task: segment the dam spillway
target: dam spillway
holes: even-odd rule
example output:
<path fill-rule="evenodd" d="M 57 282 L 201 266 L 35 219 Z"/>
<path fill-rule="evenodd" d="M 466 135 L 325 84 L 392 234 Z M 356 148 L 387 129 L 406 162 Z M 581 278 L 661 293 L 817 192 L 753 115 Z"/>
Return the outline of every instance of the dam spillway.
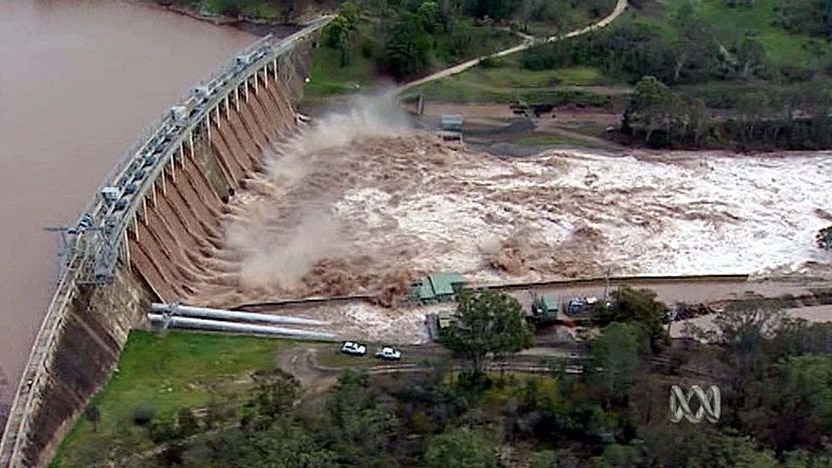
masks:
<path fill-rule="evenodd" d="M 243 180 L 262 167 L 260 154 L 293 132 L 299 121 L 293 107 L 299 101 L 317 37 L 330 18 L 325 16 L 283 40 L 268 36 L 245 50 L 216 74 L 202 82 L 151 126 L 114 168 L 74 226 L 65 233 L 68 240 L 58 286 L 24 369 L 0 444 L 0 467 L 46 465 L 60 440 L 94 394 L 112 373 L 130 329 L 143 324 L 152 301 L 169 301 L 191 295 L 189 283 L 207 273 L 205 266 L 219 240 L 219 221 L 225 202 L 241 187 Z"/>

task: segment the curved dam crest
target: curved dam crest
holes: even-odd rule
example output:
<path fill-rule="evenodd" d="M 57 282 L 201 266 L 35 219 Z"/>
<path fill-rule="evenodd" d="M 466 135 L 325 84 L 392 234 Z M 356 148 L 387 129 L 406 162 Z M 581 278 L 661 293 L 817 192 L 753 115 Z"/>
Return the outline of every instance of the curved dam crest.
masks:
<path fill-rule="evenodd" d="M 169 301 L 192 294 L 189 283 L 217 269 L 211 257 L 220 242 L 219 222 L 226 202 L 253 172 L 263 169 L 259 155 L 294 132 L 299 123 L 294 106 L 299 100 L 320 30 L 331 18 L 323 17 L 299 32 L 280 41 L 268 36 L 243 52 L 217 74 L 199 84 L 155 124 L 151 133 L 144 135 L 111 172 L 70 233 L 70 245 L 59 284 L 20 381 L 0 445 L 0 466 L 40 466 L 48 463 L 58 443 L 91 398 L 112 373 L 130 329 L 142 324 L 152 301 Z"/>

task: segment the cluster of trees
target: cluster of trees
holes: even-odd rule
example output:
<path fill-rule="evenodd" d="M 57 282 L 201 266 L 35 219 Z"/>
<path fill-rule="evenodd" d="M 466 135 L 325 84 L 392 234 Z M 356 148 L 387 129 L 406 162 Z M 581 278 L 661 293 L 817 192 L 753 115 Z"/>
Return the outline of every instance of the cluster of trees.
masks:
<path fill-rule="evenodd" d="M 832 4 L 825 0 L 785 0 L 777 6 L 779 13 L 779 21 L 781 26 L 788 31 L 797 32 L 818 37 L 823 37 L 832 40 Z"/>
<path fill-rule="evenodd" d="M 566 41 L 538 46 L 526 52 L 522 59 L 523 67 L 535 70 L 580 65 L 599 67 L 607 73 L 634 81 L 645 75 L 651 75 L 668 84 L 684 84 L 708 82 L 759 79 L 770 79 L 806 81 L 816 76 L 832 77 L 832 55 L 820 53 L 817 63 L 773 66 L 761 42 L 753 31 L 737 31 L 732 35 L 717 31 L 699 12 L 692 2 L 684 2 L 679 6 L 664 24 L 622 18 L 610 27 Z M 807 21 L 827 21 L 830 7 L 821 5 L 821 0 L 796 0 L 791 3 L 807 3 L 798 11 Z M 803 34 L 810 34 L 801 26 L 795 29 Z M 788 3 L 781 8 L 792 11 Z M 803 26 L 804 19 L 797 22 Z"/>
<path fill-rule="evenodd" d="M 808 86 L 795 88 L 791 93 L 767 93 L 760 91 L 743 94 L 737 97 L 737 107 L 726 112 L 725 116 L 717 119 L 711 118 L 703 99 L 688 97 L 671 89 L 653 76 L 645 76 L 637 83 L 623 116 L 621 131 L 650 145 L 658 147 L 675 146 L 712 146 L 730 143 L 739 150 L 776 148 L 797 149 L 822 149 L 832 147 L 832 97 L 824 90 Z"/>
<path fill-rule="evenodd" d="M 709 134 L 711 128 L 710 117 L 702 99 L 691 99 L 678 94 L 654 77 L 646 76 L 639 81 L 634 90 L 628 106 L 623 115 L 621 131 L 625 134 L 631 135 L 652 146 L 667 146 L 671 144 L 692 145 L 699 146 Z"/>
<path fill-rule="evenodd" d="M 608 28 L 564 42 L 543 45 L 526 51 L 520 60 L 524 68 L 535 70 L 574 66 L 591 66 L 638 84 L 622 123 L 622 132 L 652 146 L 732 147 L 736 149 L 822 149 L 832 147 L 832 95 L 824 84 L 832 78 L 832 54 L 821 52 L 813 62 L 774 66 L 758 37 L 749 32 L 738 32 L 728 40 L 699 14 L 692 2 L 681 3 L 666 25 L 623 19 Z M 781 5 L 780 14 L 786 29 L 817 36 L 827 35 L 832 8 L 828 2 L 809 0 L 795 0 Z M 703 100 L 696 98 L 703 91 L 695 87 L 668 88 L 668 86 L 705 84 L 709 84 Z M 738 8 L 753 7 L 753 2 L 732 1 L 730 6 Z M 715 118 L 709 118 L 708 107 L 718 107 L 724 110 Z"/>
<path fill-rule="evenodd" d="M 804 452 L 825 453 L 829 462 L 829 436 L 832 432 L 832 325 L 827 323 L 809 325 L 804 321 L 787 319 L 777 304 L 756 297 L 735 304 L 717 317 L 718 332 L 699 333 L 719 345 L 717 358 L 724 369 L 720 383 L 723 394 L 723 417 L 725 425 L 743 434 L 753 435 L 759 443 L 771 449 L 781 457 L 803 456 Z"/>
<path fill-rule="evenodd" d="M 534 70 L 574 66 L 592 66 L 600 68 L 609 74 L 633 80 L 645 75 L 655 76 L 662 81 L 673 84 L 687 84 L 718 80 L 733 80 L 757 78 L 772 78 L 772 72 L 762 44 L 753 36 L 738 37 L 732 43 L 724 44 L 717 40 L 715 33 L 709 23 L 698 17 L 689 9 L 682 9 L 676 17 L 678 35 L 669 34 L 666 29 L 654 24 L 635 21 L 625 19 L 609 28 L 566 41 L 535 47 L 523 54 L 522 64 L 525 68 Z"/>
<path fill-rule="evenodd" d="M 338 50 L 341 58 L 341 66 L 348 66 L 357 46 L 363 56 L 374 60 L 380 68 L 398 79 L 408 78 L 424 71 L 430 66 L 432 60 L 448 60 L 468 54 L 473 46 L 471 22 L 463 15 L 460 4 L 450 1 L 405 2 L 393 4 L 376 5 L 379 10 L 374 10 L 369 6 L 362 8 L 349 1 L 342 5 L 341 11 L 324 33 L 325 45 Z M 378 15 L 368 22 L 363 35 L 358 24 L 360 12 L 366 14 L 373 12 Z"/>
<path fill-rule="evenodd" d="M 716 317 L 717 331 L 695 331 L 695 335 L 712 343 L 707 349 L 673 350 L 679 363 L 704 362 L 715 370 L 704 382 L 721 386 L 723 397 L 720 424 L 672 424 L 668 417 L 668 381 L 686 385 L 673 368 L 656 367 L 650 359 L 669 350 L 662 319 L 668 310 L 651 291 L 622 288 L 614 292 L 611 303 L 596 310 L 605 326 L 591 342 L 583 374 L 574 375 L 558 369 L 545 376 L 485 373 L 486 359 L 513 353 L 531 345 L 531 337 L 516 299 L 490 290 L 461 295 L 457 320 L 442 340 L 471 366 L 467 372 L 456 373 L 447 359 L 431 362 L 429 372 L 371 376 L 363 372 L 345 371 L 335 388 L 324 395 L 304 396 L 295 378 L 278 370 L 262 374 L 244 407 L 218 418 L 209 414 L 198 418 L 188 409 L 167 420 L 142 417 L 141 422 L 164 451 L 143 466 L 232 466 L 321 467 L 351 466 L 497 467 L 609 466 L 618 467 L 686 466 L 797 467 L 828 466 L 832 459 L 832 325 L 787 320 L 771 302 L 750 298 Z"/>
<path fill-rule="evenodd" d="M 529 22 L 542 21 L 549 23 L 548 34 L 567 26 L 572 16 L 601 16 L 611 9 L 614 0 L 592 0 L 586 3 L 573 0 L 428 0 L 404 0 L 394 1 L 366 0 L 356 3 L 346 2 L 342 7 L 341 13 L 325 32 L 326 45 L 340 51 L 342 67 L 348 65 L 356 48 L 367 58 L 373 59 L 380 68 L 397 79 L 407 79 L 423 73 L 434 63 L 451 63 L 490 52 L 489 46 L 499 35 L 507 35 L 507 32 L 477 26 L 509 25 L 513 28 L 528 28 Z M 366 20 L 362 31 L 357 26 L 358 12 Z"/>

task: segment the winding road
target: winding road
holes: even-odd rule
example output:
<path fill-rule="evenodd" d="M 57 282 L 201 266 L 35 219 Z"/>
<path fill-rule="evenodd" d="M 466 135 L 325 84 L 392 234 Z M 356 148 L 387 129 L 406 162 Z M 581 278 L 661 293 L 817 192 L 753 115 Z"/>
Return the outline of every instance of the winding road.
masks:
<path fill-rule="evenodd" d="M 572 31 L 561 35 L 551 36 L 541 39 L 530 39 L 519 45 L 488 55 L 475 58 L 440 71 L 423 78 L 405 84 L 396 89 L 399 94 L 414 87 L 439 79 L 455 75 L 465 71 L 479 64 L 483 60 L 489 58 L 497 58 L 507 56 L 530 48 L 536 45 L 555 42 L 582 35 L 587 33 L 604 27 L 610 24 L 622 14 L 628 5 L 627 0 L 617 0 L 615 7 L 611 13 L 599 21 L 581 29 Z"/>

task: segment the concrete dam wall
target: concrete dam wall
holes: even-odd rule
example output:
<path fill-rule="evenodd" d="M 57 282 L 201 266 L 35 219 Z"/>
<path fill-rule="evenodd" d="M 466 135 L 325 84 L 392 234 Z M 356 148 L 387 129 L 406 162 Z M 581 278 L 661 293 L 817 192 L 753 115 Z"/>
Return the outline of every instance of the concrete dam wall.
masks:
<path fill-rule="evenodd" d="M 128 240 L 128 253 L 131 263 L 161 300 L 168 301 L 190 297 L 192 292 L 188 285 L 204 274 L 212 274 L 202 267 L 212 260 L 212 248 L 217 246 L 221 236 L 218 220 L 225 202 L 240 186 L 242 180 L 260 167 L 260 155 L 297 126 L 293 105 L 299 92 L 270 72 L 245 85 L 248 89 L 238 91 L 220 106 L 206 131 L 196 134 L 191 143 L 184 145 L 180 154 L 162 174 Z M 291 73 L 297 75 L 291 82 L 302 84 L 306 71 L 294 69 L 308 63 L 308 51 L 300 49 Z"/>
<path fill-rule="evenodd" d="M 330 20 L 325 17 L 283 41 L 267 37 L 245 51 L 219 73 L 203 82 L 159 120 L 128 152 L 106 180 L 74 229 L 70 230 L 61 279 L 22 376 L 0 445 L 0 467 L 46 465 L 64 435 L 95 393 L 110 377 L 131 328 L 144 327 L 151 301 L 169 301 L 190 297 L 189 283 L 205 274 L 220 239 L 219 220 L 227 201 L 252 173 L 261 169 L 261 154 L 295 129 L 298 123 L 294 107 L 300 98 L 320 29 Z"/>

